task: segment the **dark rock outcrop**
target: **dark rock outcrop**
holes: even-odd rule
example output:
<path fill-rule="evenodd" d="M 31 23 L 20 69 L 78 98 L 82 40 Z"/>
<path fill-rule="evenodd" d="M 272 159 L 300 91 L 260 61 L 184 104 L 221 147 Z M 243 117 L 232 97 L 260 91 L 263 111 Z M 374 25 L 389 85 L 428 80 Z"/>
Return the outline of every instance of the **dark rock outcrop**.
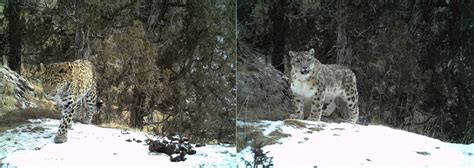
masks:
<path fill-rule="evenodd" d="M 279 120 L 286 119 L 293 110 L 292 97 L 289 80 L 286 75 L 277 70 L 270 64 L 263 61 L 266 56 L 250 47 L 245 43 L 239 41 L 238 48 L 238 60 L 237 83 L 238 93 L 237 91 L 238 106 L 237 117 L 241 120 Z"/>
<path fill-rule="evenodd" d="M 186 159 L 185 155 L 192 155 L 196 154 L 196 151 L 193 146 L 189 143 L 189 139 L 187 137 L 181 136 L 167 136 L 167 137 L 156 139 L 158 140 L 145 140 L 149 146 L 149 151 L 151 152 L 164 153 L 170 156 L 170 161 L 174 162 L 185 161 Z"/>

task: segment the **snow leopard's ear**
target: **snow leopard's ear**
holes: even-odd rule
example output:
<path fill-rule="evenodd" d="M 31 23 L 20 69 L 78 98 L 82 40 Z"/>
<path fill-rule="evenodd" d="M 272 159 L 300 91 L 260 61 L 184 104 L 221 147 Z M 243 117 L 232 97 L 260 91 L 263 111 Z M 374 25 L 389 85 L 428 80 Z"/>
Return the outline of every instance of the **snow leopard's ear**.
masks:
<path fill-rule="evenodd" d="M 310 56 L 311 55 L 314 55 L 315 52 L 313 48 L 312 47 L 309 51 Z"/>
<path fill-rule="evenodd" d="M 289 55 L 290 57 L 294 57 L 295 53 L 294 51 L 289 51 Z"/>

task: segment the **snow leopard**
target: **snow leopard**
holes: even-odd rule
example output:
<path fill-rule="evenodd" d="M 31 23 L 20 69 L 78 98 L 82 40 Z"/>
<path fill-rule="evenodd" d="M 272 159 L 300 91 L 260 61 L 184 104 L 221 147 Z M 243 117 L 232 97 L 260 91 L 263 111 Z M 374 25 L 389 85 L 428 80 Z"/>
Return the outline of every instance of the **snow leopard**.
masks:
<path fill-rule="evenodd" d="M 347 110 L 341 114 L 345 122 L 356 123 L 359 116 L 359 111 L 358 102 L 359 100 L 356 81 L 356 76 L 353 71 L 348 68 L 341 65 L 333 64 L 322 64 L 319 60 L 315 58 L 315 52 L 313 48 L 308 51 L 303 51 L 297 52 L 293 51 L 289 51 L 289 55 L 291 58 L 291 74 L 290 78 L 291 84 L 291 88 L 294 98 L 293 102 L 296 108 L 294 113 L 290 114 L 290 119 L 304 119 L 304 103 L 308 101 L 311 102 L 311 112 L 307 120 L 320 121 L 322 115 L 329 117 L 334 110 L 335 104 L 335 98 L 340 97 L 345 102 L 344 105 L 347 106 Z M 327 109 L 323 111 L 323 106 L 326 102 L 329 104 Z"/>

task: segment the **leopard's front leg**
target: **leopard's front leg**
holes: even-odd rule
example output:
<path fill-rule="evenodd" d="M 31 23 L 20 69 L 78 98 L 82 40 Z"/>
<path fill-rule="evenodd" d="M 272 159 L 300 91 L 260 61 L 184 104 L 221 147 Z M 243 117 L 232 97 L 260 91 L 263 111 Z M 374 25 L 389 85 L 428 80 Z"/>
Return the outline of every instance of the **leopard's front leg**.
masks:
<path fill-rule="evenodd" d="M 290 117 L 292 119 L 304 119 L 304 99 L 302 97 L 296 96 L 294 98 L 293 104 L 294 102 L 295 109 L 295 113 L 291 114 Z"/>
<path fill-rule="evenodd" d="M 64 99 L 62 105 L 58 106 L 61 108 L 62 114 L 63 115 L 61 120 L 59 128 L 57 134 L 54 139 L 54 142 L 57 143 L 63 143 L 67 141 L 67 139 L 68 129 L 71 128 L 72 124 L 72 120 L 74 112 L 74 105 L 73 101 L 71 97 L 67 97 L 69 98 Z"/>
<path fill-rule="evenodd" d="M 57 143 L 63 143 L 67 141 L 68 128 L 73 124 L 69 124 L 72 122 L 73 109 L 71 107 L 70 110 L 64 112 L 64 116 L 62 117 L 58 132 L 54 139 L 54 142 Z"/>
<path fill-rule="evenodd" d="M 324 102 L 324 96 L 322 93 L 322 91 L 318 91 L 312 98 L 311 103 L 311 110 L 310 115 L 308 119 L 309 120 L 315 121 L 319 121 L 321 120 L 323 104 Z"/>

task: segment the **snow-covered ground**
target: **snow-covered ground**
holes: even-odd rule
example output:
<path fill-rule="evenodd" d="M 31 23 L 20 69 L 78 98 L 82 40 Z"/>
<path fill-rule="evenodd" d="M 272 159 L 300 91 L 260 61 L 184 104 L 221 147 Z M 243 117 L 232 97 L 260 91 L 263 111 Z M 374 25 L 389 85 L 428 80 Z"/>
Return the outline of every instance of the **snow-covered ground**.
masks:
<path fill-rule="evenodd" d="M 238 126 L 250 125 L 260 128 L 266 137 L 276 130 L 282 134 L 275 134 L 273 135 L 289 134 L 290 136 L 283 136 L 274 144 L 263 147 L 264 152 L 268 151 L 267 156 L 273 157 L 274 167 L 302 167 L 333 168 L 338 167 L 345 168 L 349 167 L 386 168 L 394 167 L 415 168 L 474 168 L 474 144 L 467 145 L 447 143 L 436 139 L 400 130 L 390 128 L 383 126 L 364 126 L 345 123 L 340 124 L 294 120 L 287 120 L 285 121 L 264 121 L 248 123 L 238 122 Z M 245 162 L 240 160 L 243 158 L 248 161 L 253 161 L 251 150 L 247 147 L 236 155 L 239 162 L 239 167 L 245 167 Z"/>
<path fill-rule="evenodd" d="M 248 123 L 237 122 L 239 127 L 246 125 L 258 127 L 265 136 L 280 136 L 276 143 L 262 147 L 268 156 L 273 158 L 274 167 L 315 167 L 319 168 L 350 167 L 367 167 L 374 168 L 381 167 L 446 168 L 472 168 L 474 164 L 474 144 L 467 145 L 447 143 L 435 139 L 404 131 L 381 126 L 363 126 L 344 123 L 340 124 L 294 120 L 284 121 L 264 121 Z M 45 119 L 39 119 L 7 131 L 0 134 L 0 164 L 2 168 L 19 167 L 147 167 L 246 167 L 241 158 L 252 162 L 252 156 L 250 148 L 246 148 L 236 155 L 234 147 L 222 145 L 212 145 L 196 148 L 198 154 L 192 155 L 187 155 L 187 160 L 183 162 L 170 162 L 168 155 L 149 153 L 147 145 L 143 141 L 148 138 L 144 133 L 97 127 L 92 125 L 74 124 L 69 133 L 69 140 L 62 144 L 54 144 L 52 140 L 59 124 L 59 120 Z"/>
<path fill-rule="evenodd" d="M 187 160 L 183 162 L 170 162 L 169 156 L 165 154 L 150 153 L 144 141 L 148 137 L 144 133 L 97 127 L 92 125 L 86 125 L 77 123 L 73 124 L 73 130 L 69 131 L 67 142 L 62 144 L 54 144 L 53 139 L 59 124 L 59 120 L 47 119 L 38 119 L 6 132 L 0 133 L 0 164 L 2 168 L 6 168 L 15 167 L 20 168 L 49 167 L 111 167 L 115 168 L 122 167 L 236 167 L 235 160 L 235 147 L 224 145 L 208 145 L 196 148 L 197 153 L 194 155 L 186 155 Z M 131 142 L 126 141 L 128 138 Z"/>

